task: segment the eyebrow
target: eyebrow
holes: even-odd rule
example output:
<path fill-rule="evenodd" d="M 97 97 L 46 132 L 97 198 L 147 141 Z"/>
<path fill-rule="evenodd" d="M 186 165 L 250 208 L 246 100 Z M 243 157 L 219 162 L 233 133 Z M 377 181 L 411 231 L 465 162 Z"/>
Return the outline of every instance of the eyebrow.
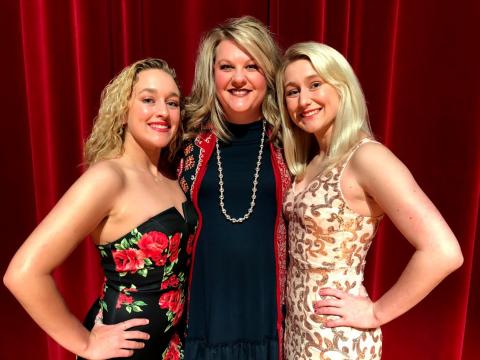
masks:
<path fill-rule="evenodd" d="M 144 92 L 146 92 L 154 94 L 158 93 L 158 90 L 154 88 L 144 88 L 139 91 L 138 94 L 140 94 Z M 177 92 L 172 92 L 166 97 L 177 96 L 175 97 L 180 97 L 180 94 Z"/>
<path fill-rule="evenodd" d="M 306 80 L 310 80 L 317 77 L 323 80 L 317 73 L 310 75 L 306 77 Z M 291 85 L 295 85 L 295 82 L 290 81 L 286 83 L 285 82 L 284 87 L 286 87 Z"/>
<path fill-rule="evenodd" d="M 232 63 L 232 60 L 224 58 L 219 58 L 215 57 L 214 62 L 214 64 L 222 62 L 228 63 Z M 253 57 L 249 56 L 248 55 L 248 59 L 245 62 L 245 63 L 252 62 L 260 66 L 256 60 Z"/>

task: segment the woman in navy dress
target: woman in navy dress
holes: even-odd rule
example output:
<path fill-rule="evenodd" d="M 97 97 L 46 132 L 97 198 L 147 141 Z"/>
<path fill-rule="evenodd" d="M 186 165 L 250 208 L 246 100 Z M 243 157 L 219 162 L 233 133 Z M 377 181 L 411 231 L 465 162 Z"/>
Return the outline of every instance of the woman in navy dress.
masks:
<path fill-rule="evenodd" d="M 230 20 L 210 31 L 204 38 L 200 46 L 191 96 L 187 105 L 187 137 L 181 169 L 180 184 L 199 212 L 199 226 L 195 236 L 185 356 L 186 360 L 214 360 L 243 359 L 276 360 L 282 357 L 284 287 L 286 268 L 286 231 L 282 216 L 283 196 L 291 181 L 283 159 L 277 135 L 280 123 L 279 113 L 275 98 L 275 72 L 280 61 L 277 47 L 268 30 L 262 23 L 250 16 Z"/>

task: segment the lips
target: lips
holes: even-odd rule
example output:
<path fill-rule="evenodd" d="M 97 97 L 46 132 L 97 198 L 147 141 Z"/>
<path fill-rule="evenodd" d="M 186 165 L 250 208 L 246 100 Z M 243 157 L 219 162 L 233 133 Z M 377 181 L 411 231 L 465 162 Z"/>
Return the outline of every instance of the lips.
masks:
<path fill-rule="evenodd" d="M 158 132 L 167 132 L 170 128 L 170 126 L 168 122 L 163 122 L 163 121 L 161 122 L 152 122 L 148 123 L 148 126 L 154 130 Z"/>
<path fill-rule="evenodd" d="M 253 90 L 246 89 L 228 89 L 227 91 L 231 94 L 235 96 L 236 96 L 242 97 L 247 95 Z"/>
<path fill-rule="evenodd" d="M 303 118 L 307 118 L 315 115 L 319 113 L 323 108 L 316 108 L 318 109 L 314 109 L 303 111 L 304 112 L 300 113 L 300 117 Z"/>

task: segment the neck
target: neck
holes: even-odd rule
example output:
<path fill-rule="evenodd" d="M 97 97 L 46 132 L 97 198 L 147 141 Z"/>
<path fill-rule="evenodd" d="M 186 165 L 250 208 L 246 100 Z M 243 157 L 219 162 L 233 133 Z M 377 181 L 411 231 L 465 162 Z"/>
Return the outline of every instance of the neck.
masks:
<path fill-rule="evenodd" d="M 259 115 L 258 113 L 253 115 L 250 113 L 237 113 L 233 114 L 225 114 L 226 118 L 226 121 L 233 124 L 242 125 L 253 123 L 259 121 L 263 118 L 261 112 Z"/>
<path fill-rule="evenodd" d="M 161 148 L 147 149 L 142 148 L 139 144 L 134 141 L 127 141 L 130 140 L 126 138 L 124 144 L 124 152 L 123 157 L 135 167 L 150 172 L 153 176 L 157 176 L 159 171 L 158 167 L 160 156 Z"/>
<path fill-rule="evenodd" d="M 333 126 L 331 126 L 326 129 L 321 130 L 315 133 L 314 135 L 316 139 L 320 149 L 319 154 L 328 154 L 330 150 L 331 140 L 333 130 Z"/>

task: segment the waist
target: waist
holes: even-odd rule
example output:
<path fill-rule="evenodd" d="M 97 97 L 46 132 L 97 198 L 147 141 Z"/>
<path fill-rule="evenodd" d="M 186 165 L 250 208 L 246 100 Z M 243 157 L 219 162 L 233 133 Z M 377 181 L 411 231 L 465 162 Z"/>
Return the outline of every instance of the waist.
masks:
<path fill-rule="evenodd" d="M 129 293 L 148 294 L 160 294 L 168 291 L 175 290 L 184 290 L 184 283 L 170 284 L 166 282 L 151 282 L 139 284 L 138 282 L 134 283 L 130 282 L 125 282 L 111 279 L 107 279 L 104 284 L 103 290 L 106 292 L 109 291 L 125 293 L 131 292 Z"/>
<path fill-rule="evenodd" d="M 363 271 L 366 264 L 366 261 L 353 261 L 349 262 L 342 259 L 334 261 L 325 261 L 317 260 L 319 261 L 306 260 L 297 258 L 290 256 L 289 268 L 294 268 L 300 271 L 311 272 L 335 272 L 349 274 L 353 275 L 356 274 L 363 275 Z"/>

